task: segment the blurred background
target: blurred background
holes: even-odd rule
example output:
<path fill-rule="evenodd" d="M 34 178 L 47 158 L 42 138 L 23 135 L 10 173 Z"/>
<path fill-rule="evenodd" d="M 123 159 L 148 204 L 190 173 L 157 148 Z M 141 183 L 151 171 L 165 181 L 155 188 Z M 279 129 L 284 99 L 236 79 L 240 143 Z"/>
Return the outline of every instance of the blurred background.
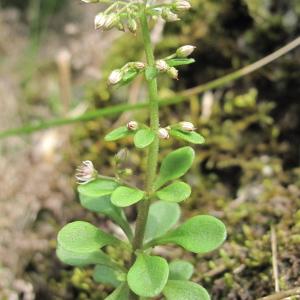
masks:
<path fill-rule="evenodd" d="M 167 247 L 163 253 L 168 259 L 184 257 L 196 265 L 193 280 L 200 282 L 211 291 L 213 300 L 254 300 L 275 292 L 275 283 L 281 291 L 300 286 L 300 101 L 300 48 L 296 48 L 268 65 L 248 75 L 199 94 L 191 93 L 184 102 L 161 108 L 161 126 L 183 120 L 192 121 L 208 141 L 205 145 L 196 147 L 196 163 L 186 179 L 193 188 L 192 197 L 183 204 L 182 218 L 201 213 L 208 213 L 221 218 L 227 226 L 229 235 L 227 242 L 220 250 L 205 256 L 188 254 L 179 248 Z M 64 223 L 77 219 L 88 220 L 114 231 L 115 227 L 111 222 L 80 207 L 73 176 L 76 166 L 84 159 L 93 160 L 100 173 L 112 175 L 112 160 L 117 151 L 125 147 L 131 150 L 129 163 L 134 173 L 133 180 L 139 185 L 144 167 L 141 153 L 134 150 L 130 139 L 115 143 L 104 143 L 103 137 L 110 129 L 132 119 L 146 121 L 144 111 L 132 110 L 88 121 L 34 132 L 28 135 L 14 135 L 0 140 L 0 300 L 104 299 L 112 287 L 95 284 L 91 278 L 92 270 L 73 268 L 60 264 L 55 255 L 56 234 Z M 101 10 L 101 5 L 87 5 L 78 0 L 0 0 L 0 131 L 22 126 L 24 132 L 28 129 L 26 125 L 59 118 L 78 117 L 85 113 L 127 102 L 133 104 L 146 99 L 145 88 L 139 78 L 128 88 L 109 90 L 105 82 L 109 72 L 130 60 L 143 60 L 143 52 L 139 36 L 112 31 L 103 33 L 93 30 L 94 15 Z M 203 84 L 254 62 L 280 48 L 298 37 L 300 32 L 300 1 L 294 0 L 192 0 L 193 10 L 182 17 L 182 22 L 164 24 L 160 22 L 153 28 L 157 57 L 163 57 L 183 44 L 196 45 L 195 63 L 180 69 L 180 82 L 161 77 L 160 96 L 170 98 L 180 91 Z M 161 156 L 172 148 L 180 146 L 180 142 L 170 140 L 162 144 Z M 113 257 L 129 255 L 124 250 L 107 249 Z M 136 211 L 128 210 L 129 219 L 134 220 Z M 278 268 L 278 276 L 274 279 L 274 267 Z"/>

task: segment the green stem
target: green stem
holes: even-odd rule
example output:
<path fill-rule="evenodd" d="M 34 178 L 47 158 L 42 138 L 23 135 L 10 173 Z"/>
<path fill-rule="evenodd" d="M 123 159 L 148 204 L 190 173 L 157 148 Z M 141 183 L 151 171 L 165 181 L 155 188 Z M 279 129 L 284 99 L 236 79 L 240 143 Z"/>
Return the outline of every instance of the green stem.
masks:
<path fill-rule="evenodd" d="M 154 182 L 156 174 L 159 148 L 159 140 L 157 133 L 155 138 L 151 145 L 149 146 L 147 156 L 147 166 L 145 187 L 146 195 L 146 199 L 138 204 L 138 216 L 137 216 L 135 233 L 133 241 L 133 252 L 132 263 L 135 261 L 135 251 L 143 248 L 143 243 L 147 219 L 151 201 L 150 196 L 154 190 Z M 150 80 L 147 80 L 149 99 L 150 128 L 156 133 L 158 132 L 159 126 L 159 110 L 157 86 L 157 82 L 156 77 Z M 149 28 L 144 8 L 140 16 L 140 22 L 144 46 L 148 67 L 149 68 L 155 68 L 155 61 Z M 138 299 L 137 295 L 132 295 L 132 299 Z"/>

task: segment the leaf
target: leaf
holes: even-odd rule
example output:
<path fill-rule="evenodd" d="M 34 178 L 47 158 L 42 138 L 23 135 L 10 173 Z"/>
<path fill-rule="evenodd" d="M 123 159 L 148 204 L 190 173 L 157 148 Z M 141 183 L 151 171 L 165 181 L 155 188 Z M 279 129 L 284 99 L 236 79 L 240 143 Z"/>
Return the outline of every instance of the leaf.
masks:
<path fill-rule="evenodd" d="M 189 280 L 191 277 L 194 271 L 194 268 L 192 264 L 186 261 L 182 260 L 174 260 L 176 261 L 172 261 L 169 265 L 170 274 L 169 275 L 169 280 Z"/>
<path fill-rule="evenodd" d="M 149 128 L 147 129 L 141 129 L 135 134 L 134 139 L 134 143 L 137 148 L 144 148 L 148 146 L 152 143 L 155 138 L 155 133 Z"/>
<path fill-rule="evenodd" d="M 155 182 L 155 188 L 157 189 L 159 188 L 168 181 L 176 179 L 184 175 L 189 169 L 192 165 L 195 155 L 194 150 L 190 147 L 182 147 L 168 154 L 162 161 L 159 174 Z"/>
<path fill-rule="evenodd" d="M 174 203 L 170 203 L 159 201 L 154 203 L 150 205 L 149 212 L 145 232 L 145 242 L 153 239 L 164 234 L 169 230 L 176 224 L 180 217 L 181 212 L 178 204 Z"/>
<path fill-rule="evenodd" d="M 163 291 L 163 293 L 166 298 L 166 300 L 210 300 L 210 297 L 206 290 L 201 286 L 193 282 L 177 280 L 169 280 L 166 285 Z"/>
<path fill-rule="evenodd" d="M 119 242 L 119 240 L 112 236 L 104 232 L 93 225 L 87 222 L 81 221 L 76 221 L 66 225 L 59 231 L 57 239 L 59 244 L 62 248 L 66 250 L 71 251 L 78 253 L 86 253 L 95 251 L 104 246 L 110 244 L 115 244 Z"/>
<path fill-rule="evenodd" d="M 145 254 L 139 254 L 135 262 L 128 272 L 127 278 L 128 284 L 131 290 L 138 295 L 144 297 L 154 297 L 161 293 L 168 279 L 169 271 L 168 265 L 167 261 L 163 258 L 158 256 L 152 256 Z"/>
<path fill-rule="evenodd" d="M 119 185 L 116 181 L 103 179 L 97 179 L 88 183 L 80 185 L 77 188 L 80 195 L 83 195 L 89 197 L 99 197 L 111 194 Z"/>
<path fill-rule="evenodd" d="M 130 82 L 134 79 L 135 79 L 138 74 L 139 73 L 135 70 L 131 69 L 124 73 L 123 75 L 121 84 L 122 83 L 123 84 L 126 84 Z"/>
<path fill-rule="evenodd" d="M 107 266 L 101 265 L 97 265 L 94 270 L 93 274 L 93 278 L 95 282 L 99 283 L 108 284 L 114 287 L 118 287 L 121 283 L 120 279 L 119 281 L 120 276 L 123 276 L 125 279 L 125 274 L 118 271 L 113 268 Z"/>
<path fill-rule="evenodd" d="M 170 135 L 180 140 L 182 140 L 195 144 L 201 144 L 205 143 L 205 138 L 201 135 L 200 134 L 193 131 L 191 132 L 187 132 L 176 129 L 171 129 L 170 131 Z"/>
<path fill-rule="evenodd" d="M 122 126 L 115 129 L 106 135 L 104 139 L 106 140 L 104 141 L 114 141 L 125 137 L 128 136 L 132 135 L 135 132 L 133 131 L 128 130 L 126 126 Z"/>
<path fill-rule="evenodd" d="M 157 76 L 157 71 L 155 67 L 148 66 L 147 68 L 146 66 L 145 73 L 145 77 L 147 81 L 151 81 L 153 79 Z"/>
<path fill-rule="evenodd" d="M 212 216 L 206 215 L 199 215 L 201 216 L 196 216 L 190 219 L 172 231 L 168 233 L 162 237 L 156 239 L 155 244 L 162 244 L 173 243 L 177 244 L 181 246 L 187 250 L 196 253 L 206 253 L 212 251 L 216 249 L 225 241 L 226 237 L 226 230 L 225 226 L 221 221 L 216 218 Z"/>
<path fill-rule="evenodd" d="M 104 299 L 105 300 L 130 300 L 129 297 L 129 291 L 128 287 L 126 283 L 124 283 L 120 285 L 114 292 Z"/>
<path fill-rule="evenodd" d="M 111 198 L 112 203 L 117 206 L 122 207 L 126 207 L 138 202 L 138 201 L 142 200 L 144 196 L 144 192 L 138 189 L 131 188 L 123 186 L 120 186 L 112 193 Z"/>
<path fill-rule="evenodd" d="M 195 62 L 195 59 L 191 58 L 174 58 L 176 59 L 171 59 L 167 60 L 167 62 L 170 67 L 174 67 L 182 65 L 186 65 L 191 64 Z"/>
<path fill-rule="evenodd" d="M 181 181 L 176 181 L 160 190 L 156 193 L 157 197 L 161 200 L 171 202 L 180 202 L 186 199 L 190 196 L 191 192 L 191 187 L 187 184 Z"/>
<path fill-rule="evenodd" d="M 94 264 L 98 264 L 111 266 L 115 266 L 108 255 L 107 255 L 100 250 L 92 251 L 93 252 L 80 253 L 74 252 L 67 250 L 66 250 L 59 245 L 57 246 L 56 253 L 57 257 L 64 263 L 73 266 L 85 266 Z"/>

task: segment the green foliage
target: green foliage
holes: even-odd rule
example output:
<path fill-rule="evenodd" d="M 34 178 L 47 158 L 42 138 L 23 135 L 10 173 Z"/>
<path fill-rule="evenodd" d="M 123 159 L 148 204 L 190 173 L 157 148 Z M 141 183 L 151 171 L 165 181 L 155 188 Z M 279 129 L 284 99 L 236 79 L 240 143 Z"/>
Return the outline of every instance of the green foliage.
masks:
<path fill-rule="evenodd" d="M 142 129 L 138 130 L 134 137 L 134 143 L 137 148 L 144 148 L 150 145 L 153 141 L 155 137 L 155 133 L 149 128 L 145 129 Z"/>
<path fill-rule="evenodd" d="M 121 283 L 121 282 L 120 278 L 123 277 L 124 279 L 125 274 L 120 272 L 120 271 L 110 267 L 103 265 L 97 265 L 94 270 L 93 274 L 93 278 L 96 282 L 106 284 L 108 284 L 114 287 L 118 287 Z"/>
<path fill-rule="evenodd" d="M 145 297 L 154 297 L 160 294 L 168 280 L 169 270 L 168 264 L 166 260 L 158 256 L 152 256 L 145 254 L 139 254 L 135 262 L 128 272 L 128 276 L 127 278 L 130 289 L 140 296 Z"/>
<path fill-rule="evenodd" d="M 180 202 L 186 199 L 190 196 L 191 192 L 191 187 L 187 184 L 181 181 L 176 181 L 163 188 L 156 193 L 157 197 L 161 200 L 171 202 Z"/>
<path fill-rule="evenodd" d="M 194 270 L 194 268 L 192 264 L 186 261 L 180 260 L 175 260 L 169 264 L 169 269 L 170 273 L 169 276 L 169 280 L 188 280 L 192 277 Z"/>
<path fill-rule="evenodd" d="M 59 231 L 57 240 L 59 245 L 64 249 L 70 251 L 78 253 L 87 253 L 95 251 L 102 247 L 106 245 L 110 245 L 117 244 L 119 241 L 115 238 L 99 229 L 93 225 L 87 222 L 81 221 L 76 221 L 66 225 Z"/>
<path fill-rule="evenodd" d="M 144 238 L 146 242 L 162 235 L 172 228 L 178 221 L 181 213 L 179 205 L 175 203 L 170 203 L 159 201 L 151 204 L 148 215 L 145 232 L 145 236 Z"/>
<path fill-rule="evenodd" d="M 195 62 L 195 60 L 191 58 L 174 58 L 176 59 L 171 59 L 167 60 L 167 62 L 170 67 L 174 67 L 182 65 L 187 65 Z"/>
<path fill-rule="evenodd" d="M 106 298 L 103 300 L 129 300 L 129 291 L 128 287 L 126 283 L 123 283 L 111 294 Z"/>
<path fill-rule="evenodd" d="M 143 199 L 144 195 L 144 192 L 140 190 L 123 186 L 120 186 L 112 193 L 111 198 L 111 202 L 115 205 L 119 207 L 126 207 L 136 203 Z"/>
<path fill-rule="evenodd" d="M 190 143 L 197 144 L 201 144 L 205 143 L 205 141 L 204 137 L 199 134 L 195 132 L 186 132 L 176 129 L 171 129 L 170 131 L 170 135 L 177 139 L 189 142 Z"/>
<path fill-rule="evenodd" d="M 128 130 L 126 126 L 122 126 L 122 127 L 117 128 L 112 131 L 105 136 L 105 141 L 115 141 L 128 136 L 130 136 L 134 133 L 132 131 Z"/>
<path fill-rule="evenodd" d="M 189 170 L 192 165 L 194 158 L 194 154 L 195 156 L 194 150 L 190 147 L 182 147 L 172 152 L 165 157 L 162 162 L 158 176 L 155 182 L 156 189 L 160 188 L 163 185 L 167 182 L 181 177 Z"/>
<path fill-rule="evenodd" d="M 221 221 L 214 217 L 206 215 L 201 215 L 192 218 L 187 221 L 174 230 L 159 238 L 155 240 L 155 244 L 160 244 L 173 243 L 177 244 L 181 246 L 187 250 L 196 253 L 206 253 L 214 250 L 222 244 L 226 238 L 226 230 L 225 226 Z"/>
<path fill-rule="evenodd" d="M 201 286 L 195 283 L 186 281 L 176 280 L 169 280 L 163 291 L 163 293 L 167 300 L 210 300 L 210 297 L 206 290 Z"/>

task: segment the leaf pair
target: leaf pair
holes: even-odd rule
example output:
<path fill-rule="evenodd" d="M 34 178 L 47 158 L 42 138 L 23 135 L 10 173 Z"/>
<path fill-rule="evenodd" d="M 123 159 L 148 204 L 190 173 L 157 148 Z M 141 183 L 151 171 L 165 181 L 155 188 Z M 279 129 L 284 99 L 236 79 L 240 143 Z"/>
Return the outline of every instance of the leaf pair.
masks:
<path fill-rule="evenodd" d="M 137 130 L 137 131 L 133 130 L 129 130 L 125 125 L 121 127 L 115 129 L 105 136 L 105 140 L 108 141 L 115 141 L 125 137 L 134 135 L 134 143 L 136 147 L 141 149 L 146 147 L 150 145 L 153 141 L 155 139 L 155 135 L 154 131 L 149 128 L 145 128 Z"/>

